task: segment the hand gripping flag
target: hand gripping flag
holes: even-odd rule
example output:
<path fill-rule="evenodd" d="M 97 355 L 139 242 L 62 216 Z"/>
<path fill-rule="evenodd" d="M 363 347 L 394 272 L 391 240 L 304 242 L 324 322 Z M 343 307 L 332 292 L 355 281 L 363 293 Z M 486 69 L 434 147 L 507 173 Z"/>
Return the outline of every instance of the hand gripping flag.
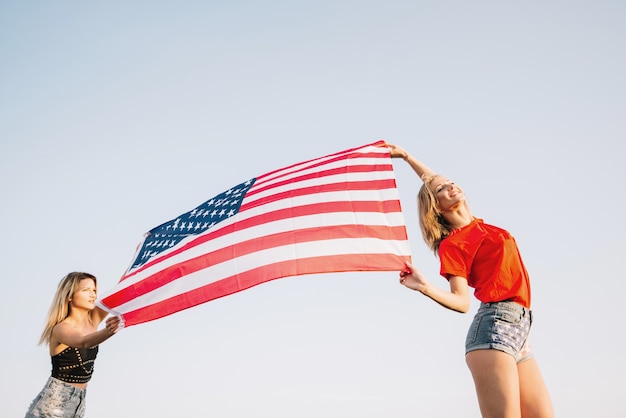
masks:
<path fill-rule="evenodd" d="M 410 258 L 410 249 L 389 151 L 383 140 L 375 143 L 303 162 L 270 172 L 239 184 L 208 200 L 197 207 L 147 232 L 128 269 L 114 288 L 101 295 L 98 305 L 123 319 L 125 327 L 149 321 L 279 278 L 317 273 L 357 271 L 399 271 Z"/>

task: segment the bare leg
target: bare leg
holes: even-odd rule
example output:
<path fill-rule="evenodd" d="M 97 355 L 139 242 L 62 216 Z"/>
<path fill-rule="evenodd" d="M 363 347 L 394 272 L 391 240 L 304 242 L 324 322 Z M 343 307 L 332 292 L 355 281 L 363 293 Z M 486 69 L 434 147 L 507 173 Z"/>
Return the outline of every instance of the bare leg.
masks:
<path fill-rule="evenodd" d="M 518 364 L 518 370 L 520 391 L 522 418 L 554 418 L 554 412 L 551 400 L 537 363 L 535 359 L 531 358 Z"/>
<path fill-rule="evenodd" d="M 483 418 L 521 418 L 520 401 L 520 390 L 517 364 L 511 355 L 497 350 L 486 349 L 471 351 L 466 356 L 466 362 L 472 374 L 477 394 L 479 405 Z"/>

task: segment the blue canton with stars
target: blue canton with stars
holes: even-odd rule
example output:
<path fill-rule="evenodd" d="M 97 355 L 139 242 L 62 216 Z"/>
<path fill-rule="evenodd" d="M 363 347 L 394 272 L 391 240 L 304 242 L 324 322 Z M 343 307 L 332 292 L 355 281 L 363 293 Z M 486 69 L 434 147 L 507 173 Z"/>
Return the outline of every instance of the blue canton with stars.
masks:
<path fill-rule="evenodd" d="M 141 266 L 160 253 L 175 246 L 185 238 L 198 235 L 206 231 L 222 221 L 235 215 L 239 210 L 244 196 L 254 183 L 256 179 L 253 178 L 230 189 L 208 200 L 192 210 L 181 215 L 176 218 L 149 231 L 136 258 L 130 268 L 133 269 Z"/>

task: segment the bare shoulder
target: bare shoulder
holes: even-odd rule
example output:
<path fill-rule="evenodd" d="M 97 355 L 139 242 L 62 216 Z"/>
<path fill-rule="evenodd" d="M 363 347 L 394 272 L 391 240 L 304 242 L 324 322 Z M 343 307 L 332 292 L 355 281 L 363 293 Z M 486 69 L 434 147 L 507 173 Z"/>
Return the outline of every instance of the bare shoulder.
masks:
<path fill-rule="evenodd" d="M 62 339 L 63 336 L 70 334 L 77 333 L 78 331 L 76 324 L 68 317 L 54 326 L 52 332 L 52 338 L 57 340 Z"/>
<path fill-rule="evenodd" d="M 70 336 L 76 333 L 75 327 L 67 319 L 54 326 L 52 332 L 49 344 L 50 354 L 52 356 L 58 354 L 67 348 L 69 346 L 61 342 L 66 340 L 68 336 Z"/>

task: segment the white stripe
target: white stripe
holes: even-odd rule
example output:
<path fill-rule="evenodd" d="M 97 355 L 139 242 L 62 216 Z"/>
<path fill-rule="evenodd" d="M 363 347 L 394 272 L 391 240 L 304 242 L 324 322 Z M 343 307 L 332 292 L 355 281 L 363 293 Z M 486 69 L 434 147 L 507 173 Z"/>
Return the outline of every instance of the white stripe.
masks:
<path fill-rule="evenodd" d="M 196 272 L 186 275 L 181 279 L 173 281 L 117 307 L 113 307 L 115 311 L 123 313 L 133 311 L 195 289 L 231 276 L 266 265 L 290 260 L 333 255 L 346 255 L 367 253 L 394 254 L 401 256 L 410 256 L 410 250 L 407 241 L 394 241 L 369 238 L 353 239 L 341 239 L 310 242 L 267 249 L 226 261 Z"/>
<path fill-rule="evenodd" d="M 383 189 L 375 191 L 363 190 L 323 192 L 305 195 L 284 198 L 280 200 L 269 202 L 247 210 L 240 212 L 244 219 L 258 215 L 272 212 L 278 210 L 288 208 L 294 208 L 307 205 L 337 202 L 377 202 L 400 201 L 396 189 Z M 249 197 L 245 197 L 242 206 L 257 200 L 258 196 Z M 223 222 L 230 221 L 231 217 Z"/>
<path fill-rule="evenodd" d="M 361 159 L 354 159 L 330 162 L 325 165 L 313 167 L 299 171 L 296 169 L 282 170 L 278 173 L 274 173 L 270 178 L 262 178 L 260 182 L 252 187 L 252 191 L 256 187 L 264 187 L 268 185 L 306 175 L 320 172 L 335 168 L 344 168 L 348 166 L 370 165 L 373 166 L 381 163 L 381 159 L 366 158 Z M 390 173 L 393 179 L 393 171 L 390 166 L 390 169 L 381 171 L 380 170 L 372 171 L 365 173 L 347 173 L 348 175 L 359 174 L 370 174 L 375 175 L 381 173 Z M 324 176 L 317 179 L 322 179 L 333 176 Z"/>

